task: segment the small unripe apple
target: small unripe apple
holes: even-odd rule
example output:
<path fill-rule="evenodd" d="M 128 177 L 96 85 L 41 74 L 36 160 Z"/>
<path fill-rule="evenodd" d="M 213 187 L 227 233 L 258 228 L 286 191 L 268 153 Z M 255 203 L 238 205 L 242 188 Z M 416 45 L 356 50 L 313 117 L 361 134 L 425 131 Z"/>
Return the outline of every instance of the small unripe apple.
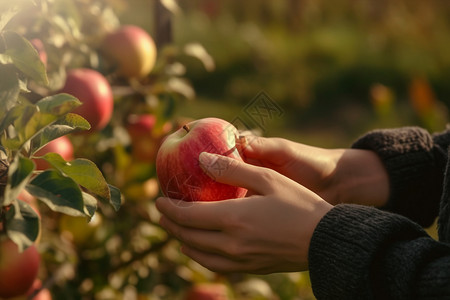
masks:
<path fill-rule="evenodd" d="M 187 292 L 185 296 L 184 300 L 230 300 L 228 289 L 226 285 L 221 283 L 198 283 L 191 287 Z"/>
<path fill-rule="evenodd" d="M 106 35 L 101 48 L 102 52 L 108 60 L 117 67 L 117 70 L 119 74 L 128 78 L 140 78 L 148 75 L 155 65 L 157 52 L 155 44 L 151 36 L 143 29 L 137 26 L 131 25 L 126 25 Z"/>
<path fill-rule="evenodd" d="M 40 264 L 40 256 L 35 246 L 33 245 L 20 253 L 16 244 L 11 239 L 7 239 L 0 241 L 0 298 L 9 298 L 25 294 L 29 290 L 37 276 Z"/>
<path fill-rule="evenodd" d="M 165 196 L 186 201 L 214 201 L 227 199 L 244 197 L 247 191 L 246 189 L 217 182 L 206 174 L 199 165 L 199 156 L 201 152 L 206 152 L 224 155 L 234 159 L 243 161 L 236 147 L 236 139 L 238 135 L 237 129 L 227 121 L 216 118 L 206 118 L 190 122 L 167 137 L 162 144 L 157 154 L 156 163 L 157 174 L 160 184 L 161 189 Z M 225 168 L 228 166 L 216 166 Z"/>
<path fill-rule="evenodd" d="M 78 114 L 85 118 L 90 123 L 91 127 L 90 131 L 97 131 L 102 129 L 107 125 L 111 118 L 114 106 L 112 89 L 106 78 L 98 72 L 91 69 L 81 68 L 79 69 L 75 69 L 68 72 L 65 84 L 61 91 L 62 93 L 66 93 L 72 95 L 77 98 L 82 102 L 82 105 L 75 109 L 73 112 Z"/>
<path fill-rule="evenodd" d="M 73 144 L 67 136 L 62 136 L 51 141 L 34 154 L 36 157 L 45 155 L 46 154 L 52 152 L 59 154 L 64 159 L 67 161 L 74 160 L 74 151 Z M 43 159 L 34 158 L 34 161 L 36 165 L 37 170 L 43 170 L 47 169 L 51 167 L 49 163 Z"/>
<path fill-rule="evenodd" d="M 102 224 L 102 217 L 96 212 L 89 222 L 85 217 L 77 217 L 64 214 L 60 217 L 59 223 L 59 227 L 60 233 L 70 240 L 76 245 L 80 246 L 85 244 L 93 238 L 96 231 Z"/>

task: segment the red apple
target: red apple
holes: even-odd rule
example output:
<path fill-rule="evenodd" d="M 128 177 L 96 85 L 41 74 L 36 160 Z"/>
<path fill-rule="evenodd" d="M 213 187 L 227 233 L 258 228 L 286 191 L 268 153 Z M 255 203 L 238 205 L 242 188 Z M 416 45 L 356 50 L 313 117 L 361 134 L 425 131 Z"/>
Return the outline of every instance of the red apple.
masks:
<path fill-rule="evenodd" d="M 106 58 L 110 60 L 117 68 L 119 74 L 128 78 L 140 78 L 148 75 L 155 65 L 157 49 L 151 36 L 144 30 L 138 26 L 130 25 L 126 25 L 106 35 L 101 49 Z"/>
<path fill-rule="evenodd" d="M 132 154 L 135 159 L 142 161 L 153 162 L 155 159 L 157 151 L 161 143 L 163 137 L 171 130 L 171 123 L 166 123 L 160 128 L 155 128 L 156 122 L 156 117 L 151 114 L 145 114 L 143 115 L 131 115 L 128 119 L 127 130 L 131 138 Z"/>
<path fill-rule="evenodd" d="M 103 129 L 111 119 L 113 108 L 113 95 L 110 84 L 104 76 L 95 70 L 89 69 L 81 68 L 79 69 L 75 69 L 68 72 L 65 84 L 61 91 L 61 92 L 70 94 L 77 98 L 83 103 L 81 106 L 74 110 L 74 112 L 82 116 L 90 123 L 91 127 L 90 132 Z"/>
<path fill-rule="evenodd" d="M 191 287 L 186 294 L 184 300 L 228 300 L 230 299 L 227 286 L 221 283 L 199 283 Z"/>
<path fill-rule="evenodd" d="M 46 65 L 47 67 L 47 62 L 48 58 L 47 57 L 47 53 L 44 46 L 43 42 L 39 39 L 35 38 L 35 39 L 30 40 L 30 42 L 34 47 L 37 51 L 41 60 L 45 67 Z"/>
<path fill-rule="evenodd" d="M 11 239 L 7 239 L 0 242 L 0 298 L 6 298 L 13 297 L 25 294 L 29 290 L 37 276 L 40 264 L 40 256 L 35 246 L 34 245 L 28 248 L 24 251 L 20 253 L 16 244 Z"/>
<path fill-rule="evenodd" d="M 206 118 L 190 122 L 167 137 L 162 144 L 157 154 L 156 165 L 156 169 L 162 192 L 168 197 L 189 201 L 214 201 L 232 198 L 239 198 L 245 196 L 246 189 L 217 182 L 207 175 L 200 166 L 198 161 L 200 152 L 206 152 L 224 155 L 242 161 L 242 159 L 236 147 L 236 139 L 238 136 L 238 131 L 233 125 L 226 121 L 215 118 Z M 217 167 L 227 167 L 218 165 Z"/>
<path fill-rule="evenodd" d="M 66 161 L 74 160 L 74 150 L 71 140 L 66 136 L 62 136 L 58 138 L 51 141 L 34 154 L 36 157 L 45 155 L 47 153 L 52 152 L 60 154 Z M 34 158 L 34 161 L 38 170 L 42 170 L 50 168 L 50 164 L 43 159 Z"/>

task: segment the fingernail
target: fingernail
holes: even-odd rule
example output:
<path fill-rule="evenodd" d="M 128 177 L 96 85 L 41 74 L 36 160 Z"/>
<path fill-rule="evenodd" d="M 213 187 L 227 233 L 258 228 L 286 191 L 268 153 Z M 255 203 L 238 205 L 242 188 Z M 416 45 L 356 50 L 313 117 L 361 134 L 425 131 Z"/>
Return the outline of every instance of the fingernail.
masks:
<path fill-rule="evenodd" d="M 210 153 L 205 152 L 201 152 L 203 153 L 200 153 L 199 158 L 200 164 L 204 166 L 205 167 L 210 167 L 215 164 L 218 159 L 218 156 Z"/>

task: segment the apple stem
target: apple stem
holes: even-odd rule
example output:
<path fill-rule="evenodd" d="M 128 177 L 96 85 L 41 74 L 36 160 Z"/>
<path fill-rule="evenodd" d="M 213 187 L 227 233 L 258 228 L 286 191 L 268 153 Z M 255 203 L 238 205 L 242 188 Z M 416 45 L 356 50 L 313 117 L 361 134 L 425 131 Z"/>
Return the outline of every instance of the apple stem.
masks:
<path fill-rule="evenodd" d="M 187 132 L 191 131 L 190 130 L 189 126 L 187 124 L 183 126 L 183 129 L 187 130 L 185 131 Z"/>

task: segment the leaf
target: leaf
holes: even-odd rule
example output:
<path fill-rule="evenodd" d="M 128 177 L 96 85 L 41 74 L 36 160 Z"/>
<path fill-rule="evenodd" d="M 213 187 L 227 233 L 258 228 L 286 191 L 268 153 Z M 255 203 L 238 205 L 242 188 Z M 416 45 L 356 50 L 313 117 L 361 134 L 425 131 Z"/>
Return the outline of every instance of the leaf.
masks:
<path fill-rule="evenodd" d="M 88 193 L 84 192 L 82 192 L 83 199 L 84 205 L 84 211 L 87 216 L 92 217 L 95 213 L 97 209 L 97 199 L 93 196 Z"/>
<path fill-rule="evenodd" d="M 69 113 L 60 119 L 55 122 L 51 125 L 47 126 L 42 132 L 34 137 L 31 142 L 31 153 L 35 154 L 34 153 L 44 146 L 49 142 L 55 139 L 73 132 L 81 130 L 90 130 L 90 124 L 84 118 L 79 115 L 71 113 Z"/>
<path fill-rule="evenodd" d="M 37 239 L 39 235 L 40 229 L 40 219 L 38 215 L 34 209 L 27 203 L 23 201 L 15 201 L 13 206 L 9 209 L 6 215 L 7 232 L 6 232 L 8 236 L 13 242 L 17 244 L 20 252 L 31 246 Z"/>
<path fill-rule="evenodd" d="M 84 203 L 82 193 L 77 183 L 70 178 L 65 176 L 56 170 L 46 170 L 34 178 L 26 187 L 27 191 L 45 203 L 51 210 L 74 216 L 86 216 L 84 209 Z"/>
<path fill-rule="evenodd" d="M 0 132 L 4 131 L 8 126 L 14 124 L 14 121 L 23 116 L 24 112 L 24 110 L 28 107 L 32 107 L 34 106 L 30 103 L 26 101 L 21 102 L 19 101 L 20 102 L 14 104 L 10 110 L 9 110 L 1 121 L 0 124 Z"/>
<path fill-rule="evenodd" d="M 167 88 L 168 90 L 179 94 L 184 96 L 185 97 L 190 100 L 195 98 L 195 91 L 188 81 L 187 80 L 175 77 L 171 77 L 167 82 Z"/>
<path fill-rule="evenodd" d="M 48 126 L 55 122 L 74 109 L 82 103 L 73 96 L 66 94 L 59 94 L 44 98 L 36 103 L 36 105 L 23 105 L 16 108 L 7 114 L 8 122 L 14 119 L 14 124 L 17 135 L 16 137 L 7 139 L 2 136 L 2 144 L 11 149 L 12 150 L 18 150 L 28 141 L 33 138 Z M 4 124 L 3 123 L 1 128 L 3 128 Z"/>
<path fill-rule="evenodd" d="M 11 5 L 9 2 L 10 6 L 11 7 L 7 7 L 5 12 L 3 9 L 3 7 L 0 7 L 0 31 L 2 31 L 8 22 L 20 11 L 20 7 L 19 7 L 16 5 Z"/>
<path fill-rule="evenodd" d="M 177 1 L 173 0 L 161 0 L 161 4 L 169 11 L 173 14 L 176 15 L 181 13 L 181 9 L 178 4 Z"/>
<path fill-rule="evenodd" d="M 111 185 L 107 185 L 109 186 L 110 194 L 110 199 L 109 204 L 111 204 L 115 210 L 116 211 L 118 211 L 120 208 L 122 201 L 122 196 L 119 189 L 116 187 Z"/>
<path fill-rule="evenodd" d="M 12 66 L 8 65 L 0 65 L 0 108 L 1 106 L 0 113 L 0 120 L 3 120 L 7 112 L 16 104 L 20 91 L 20 83 L 17 75 L 15 71 Z"/>
<path fill-rule="evenodd" d="M 31 177 L 32 173 L 35 168 L 33 161 L 20 155 L 17 155 L 9 167 L 8 174 L 8 181 L 5 190 L 5 194 L 3 200 L 3 204 L 0 197 L 0 206 L 5 206 L 11 204 L 17 197 L 23 189 L 28 182 L 29 178 Z"/>
<path fill-rule="evenodd" d="M 85 188 L 94 195 L 110 200 L 110 193 L 108 185 L 101 172 L 96 165 L 92 161 L 85 159 L 77 159 L 67 162 L 57 153 L 47 153 L 42 158 L 44 159 L 61 172 L 72 179 L 78 184 Z"/>
<path fill-rule="evenodd" d="M 189 43 L 184 47 L 184 51 L 186 54 L 196 58 L 202 62 L 206 70 L 210 72 L 215 70 L 215 63 L 213 58 L 200 43 Z"/>
<path fill-rule="evenodd" d="M 55 115 L 59 117 L 64 115 L 70 112 L 82 104 L 77 98 L 69 94 L 64 93 L 60 93 L 52 96 L 46 97 L 38 101 L 36 104 L 42 113 Z"/>
<path fill-rule="evenodd" d="M 37 51 L 30 42 L 17 33 L 12 31 L 4 31 L 1 35 L 6 45 L 6 50 L 0 56 L 0 62 L 5 63 L 13 63 L 20 71 L 40 84 L 48 85 L 49 84 L 46 72 L 46 68 L 41 60 Z"/>

